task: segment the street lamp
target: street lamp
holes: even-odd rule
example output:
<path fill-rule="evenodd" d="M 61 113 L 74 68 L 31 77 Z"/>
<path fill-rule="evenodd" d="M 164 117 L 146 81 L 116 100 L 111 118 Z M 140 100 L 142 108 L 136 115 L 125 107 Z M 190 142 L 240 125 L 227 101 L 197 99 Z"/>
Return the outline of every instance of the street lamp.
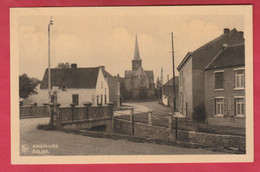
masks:
<path fill-rule="evenodd" d="M 49 103 L 51 103 L 51 77 L 50 62 L 50 26 L 51 26 L 53 25 L 52 16 L 51 19 L 48 25 L 48 87 L 49 99 Z"/>

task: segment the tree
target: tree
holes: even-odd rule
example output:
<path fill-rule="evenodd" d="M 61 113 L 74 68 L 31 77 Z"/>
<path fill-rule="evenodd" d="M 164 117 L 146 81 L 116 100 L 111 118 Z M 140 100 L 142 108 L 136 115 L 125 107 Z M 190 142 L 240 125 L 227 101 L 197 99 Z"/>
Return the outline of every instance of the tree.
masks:
<path fill-rule="evenodd" d="M 70 64 L 67 62 L 65 63 L 59 63 L 57 67 L 55 68 L 64 69 L 70 68 Z"/>
<path fill-rule="evenodd" d="M 36 78 L 31 78 L 26 75 L 28 74 L 23 74 L 19 76 L 19 94 L 20 98 L 26 98 L 30 95 L 35 94 L 37 94 L 36 87 L 40 82 L 40 80 Z"/>

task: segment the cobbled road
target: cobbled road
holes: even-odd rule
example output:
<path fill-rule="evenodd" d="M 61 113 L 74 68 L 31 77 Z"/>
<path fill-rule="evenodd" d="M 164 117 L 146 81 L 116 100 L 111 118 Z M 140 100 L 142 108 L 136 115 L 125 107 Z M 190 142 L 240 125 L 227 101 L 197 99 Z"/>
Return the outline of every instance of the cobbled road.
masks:
<path fill-rule="evenodd" d="M 209 150 L 199 149 L 194 149 L 186 148 L 175 146 L 162 145 L 149 143 L 141 143 L 133 142 L 125 140 L 117 140 L 105 138 L 96 138 L 69 133 L 65 133 L 60 131 L 50 131 L 38 130 L 37 127 L 38 124 L 44 124 L 49 122 L 49 118 L 32 118 L 28 119 L 20 119 L 20 144 L 21 146 L 20 151 L 22 156 L 37 156 L 48 155 L 46 156 L 55 155 L 165 155 L 188 154 L 220 154 Z"/>

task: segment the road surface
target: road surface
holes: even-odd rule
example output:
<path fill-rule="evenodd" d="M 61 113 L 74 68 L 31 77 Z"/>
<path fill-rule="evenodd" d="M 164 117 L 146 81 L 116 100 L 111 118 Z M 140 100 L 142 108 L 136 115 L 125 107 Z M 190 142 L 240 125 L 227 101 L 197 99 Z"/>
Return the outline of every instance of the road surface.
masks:
<path fill-rule="evenodd" d="M 216 152 L 208 151 L 210 150 L 184 148 L 176 146 L 161 145 L 157 144 L 149 143 L 141 143 L 133 142 L 125 140 L 116 140 L 105 138 L 96 138 L 57 131 L 46 131 L 37 129 L 37 125 L 40 124 L 48 123 L 49 118 L 31 118 L 27 119 L 20 119 L 20 132 L 21 154 L 22 156 L 35 155 L 35 156 L 40 155 L 101 155 L 165 155 L 188 154 L 217 154 Z"/>

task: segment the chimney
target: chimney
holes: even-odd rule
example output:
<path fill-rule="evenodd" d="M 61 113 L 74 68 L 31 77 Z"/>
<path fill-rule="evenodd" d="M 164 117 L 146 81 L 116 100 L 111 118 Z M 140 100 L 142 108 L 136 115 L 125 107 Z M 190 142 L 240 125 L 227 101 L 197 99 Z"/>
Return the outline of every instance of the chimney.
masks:
<path fill-rule="evenodd" d="M 71 63 L 71 67 L 72 69 L 76 69 L 77 68 L 77 64 L 75 63 L 73 63 L 72 65 Z"/>
<path fill-rule="evenodd" d="M 224 28 L 224 35 L 227 35 L 230 31 L 230 29 L 228 28 Z"/>
<path fill-rule="evenodd" d="M 105 66 L 98 66 L 103 70 L 105 70 Z"/>
<path fill-rule="evenodd" d="M 228 44 L 224 43 L 223 45 L 223 49 L 226 49 L 228 46 Z"/>
<path fill-rule="evenodd" d="M 240 31 L 238 32 L 241 37 L 244 38 L 244 34 L 243 31 Z"/>

